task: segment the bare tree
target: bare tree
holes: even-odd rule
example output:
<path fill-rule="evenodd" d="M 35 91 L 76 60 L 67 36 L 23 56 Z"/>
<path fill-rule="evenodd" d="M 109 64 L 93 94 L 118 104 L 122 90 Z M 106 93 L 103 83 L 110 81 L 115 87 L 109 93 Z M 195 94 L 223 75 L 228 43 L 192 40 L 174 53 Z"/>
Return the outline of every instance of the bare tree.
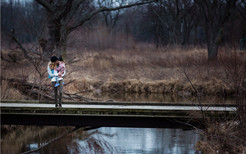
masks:
<path fill-rule="evenodd" d="M 246 1 L 242 0 L 240 0 L 238 4 L 238 10 L 243 20 L 246 21 Z"/>
<path fill-rule="evenodd" d="M 218 50 L 219 47 L 222 41 L 224 32 L 225 25 L 227 22 L 229 18 L 235 10 L 236 6 L 236 4 L 238 0 L 226 0 L 228 1 L 220 0 L 195 0 L 195 1 L 198 6 L 204 21 L 203 20 L 205 32 L 207 45 L 208 51 L 208 59 L 209 61 L 213 60 L 217 60 Z"/>
<path fill-rule="evenodd" d="M 36 0 L 36 2 L 37 2 L 44 7 L 48 15 L 48 38 L 47 42 L 44 47 L 44 51 L 50 55 L 51 55 L 55 53 L 62 55 L 65 60 L 66 58 L 66 48 L 67 38 L 70 33 L 88 21 L 94 16 L 100 13 L 100 12 L 111 11 L 127 8 L 135 6 L 142 5 L 150 3 L 155 1 L 143 1 L 125 5 L 113 7 L 101 7 L 97 8 L 92 6 L 91 1 L 87 0 Z"/>
<path fill-rule="evenodd" d="M 104 21 L 106 26 L 109 30 L 114 28 L 118 19 L 119 19 L 119 17 L 121 10 L 118 10 L 114 11 L 106 11 L 102 12 L 103 18 Z M 97 4 L 102 8 L 103 7 L 114 7 L 115 5 L 120 6 L 121 6 L 125 5 L 123 0 L 97 0 Z"/>
<path fill-rule="evenodd" d="M 159 0 L 158 4 L 150 6 L 149 8 L 150 12 L 148 13 L 152 14 L 153 20 L 156 24 L 155 31 L 157 42 L 161 43 L 162 44 L 185 44 L 188 42 L 191 30 L 192 30 L 194 24 L 194 20 L 193 20 L 196 14 L 195 12 L 196 7 L 193 1 L 181 0 L 174 0 L 176 1 L 168 0 Z"/>
<path fill-rule="evenodd" d="M 36 41 L 37 41 L 39 35 L 42 28 L 42 24 L 40 23 L 44 23 L 45 18 L 44 17 L 43 10 L 39 4 L 35 2 L 29 1 L 31 2 L 10 1 L 4 1 L 6 2 L 1 2 L 1 22 L 2 42 L 6 45 L 9 43 L 8 38 L 5 37 L 7 33 L 9 33 L 10 29 L 14 29 L 16 33 L 16 38 L 21 41 L 19 42 L 26 43 L 32 43 Z"/>

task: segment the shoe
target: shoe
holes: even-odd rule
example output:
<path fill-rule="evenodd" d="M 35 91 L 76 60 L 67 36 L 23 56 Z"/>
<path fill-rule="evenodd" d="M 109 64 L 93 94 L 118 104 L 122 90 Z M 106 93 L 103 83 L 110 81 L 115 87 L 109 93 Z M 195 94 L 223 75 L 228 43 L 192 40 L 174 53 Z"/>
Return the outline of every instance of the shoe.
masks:
<path fill-rule="evenodd" d="M 57 83 L 56 82 L 55 87 L 58 87 L 59 85 L 59 83 Z"/>
<path fill-rule="evenodd" d="M 59 104 L 59 107 L 62 108 L 62 106 L 63 105 Z"/>
<path fill-rule="evenodd" d="M 56 109 L 58 106 L 58 104 L 55 104 Z"/>

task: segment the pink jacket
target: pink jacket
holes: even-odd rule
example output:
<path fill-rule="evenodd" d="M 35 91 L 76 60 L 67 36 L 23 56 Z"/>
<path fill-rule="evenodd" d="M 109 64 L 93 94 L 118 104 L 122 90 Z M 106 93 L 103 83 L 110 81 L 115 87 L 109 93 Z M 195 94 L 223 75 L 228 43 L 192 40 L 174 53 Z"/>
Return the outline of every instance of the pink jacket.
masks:
<path fill-rule="evenodd" d="M 57 69 L 56 69 L 59 73 L 63 74 L 65 70 L 65 63 L 60 63 Z"/>

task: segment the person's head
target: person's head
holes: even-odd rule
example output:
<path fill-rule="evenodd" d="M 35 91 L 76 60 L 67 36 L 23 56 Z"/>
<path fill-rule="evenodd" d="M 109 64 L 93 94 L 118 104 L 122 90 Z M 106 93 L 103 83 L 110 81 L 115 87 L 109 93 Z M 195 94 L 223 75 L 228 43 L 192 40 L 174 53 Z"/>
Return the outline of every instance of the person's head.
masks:
<path fill-rule="evenodd" d="M 58 60 L 59 59 L 55 56 L 52 56 L 51 59 L 51 61 L 49 65 L 50 69 L 54 69 L 57 68 Z"/>
<path fill-rule="evenodd" d="M 61 55 L 60 58 L 57 60 L 63 62 L 63 59 Z"/>
<path fill-rule="evenodd" d="M 51 62 L 57 62 L 58 58 L 56 56 L 52 56 L 51 58 Z"/>

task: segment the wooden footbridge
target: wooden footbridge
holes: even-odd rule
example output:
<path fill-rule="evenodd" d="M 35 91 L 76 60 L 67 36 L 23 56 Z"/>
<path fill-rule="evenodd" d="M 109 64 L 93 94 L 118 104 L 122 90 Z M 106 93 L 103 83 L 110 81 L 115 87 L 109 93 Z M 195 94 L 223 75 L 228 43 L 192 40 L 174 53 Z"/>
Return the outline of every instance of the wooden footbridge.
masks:
<path fill-rule="evenodd" d="M 219 119 L 235 115 L 236 109 L 233 105 L 211 105 L 205 104 L 201 107 L 196 106 L 196 105 L 180 103 L 139 103 L 99 102 L 80 103 L 70 102 L 65 102 L 61 108 L 55 108 L 55 103 L 34 101 L 1 101 L 0 107 L 1 109 L 1 125 L 7 124 L 8 125 L 39 125 L 62 126 L 82 126 L 105 127 L 135 127 L 158 128 L 183 128 L 191 125 L 196 125 L 198 120 L 202 118 L 201 113 L 202 109 L 206 115 L 211 118 Z"/>

